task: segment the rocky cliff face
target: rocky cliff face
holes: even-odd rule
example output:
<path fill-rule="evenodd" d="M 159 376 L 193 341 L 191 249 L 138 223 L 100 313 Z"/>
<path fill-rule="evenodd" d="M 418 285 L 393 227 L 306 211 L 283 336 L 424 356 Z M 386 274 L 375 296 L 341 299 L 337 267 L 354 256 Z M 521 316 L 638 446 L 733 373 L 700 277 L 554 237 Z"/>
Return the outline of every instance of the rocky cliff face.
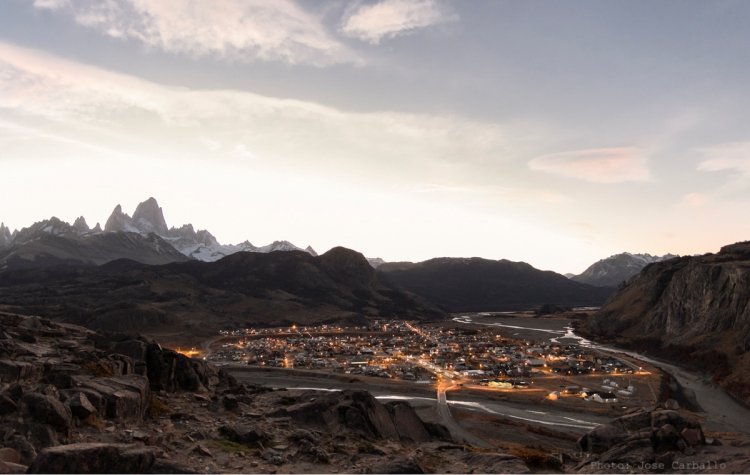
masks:
<path fill-rule="evenodd" d="M 649 265 L 614 296 L 588 324 L 587 330 L 597 336 L 611 339 L 620 344 L 650 349 L 682 359 L 678 362 L 712 372 L 716 380 L 738 398 L 750 403 L 750 298 L 750 242 L 723 247 L 719 253 L 695 257 L 683 257 Z"/>

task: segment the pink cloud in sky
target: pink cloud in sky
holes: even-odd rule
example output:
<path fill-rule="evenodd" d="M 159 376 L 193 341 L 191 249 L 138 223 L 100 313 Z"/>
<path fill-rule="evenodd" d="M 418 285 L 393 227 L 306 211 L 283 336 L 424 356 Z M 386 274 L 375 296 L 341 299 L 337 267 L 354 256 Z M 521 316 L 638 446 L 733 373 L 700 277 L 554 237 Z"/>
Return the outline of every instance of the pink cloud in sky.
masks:
<path fill-rule="evenodd" d="M 528 164 L 529 168 L 534 171 L 544 172 L 587 181 L 597 183 L 646 182 L 652 179 L 648 164 L 648 160 L 643 150 L 636 147 L 613 147 L 608 148 L 584 149 L 564 152 L 541 156 L 533 159 Z"/>

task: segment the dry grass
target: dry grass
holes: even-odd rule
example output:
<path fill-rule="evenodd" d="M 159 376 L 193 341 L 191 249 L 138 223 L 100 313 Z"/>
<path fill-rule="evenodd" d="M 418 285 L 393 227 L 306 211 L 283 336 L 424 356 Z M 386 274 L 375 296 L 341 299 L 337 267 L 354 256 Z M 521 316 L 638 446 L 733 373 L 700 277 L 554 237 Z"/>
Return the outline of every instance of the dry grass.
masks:
<path fill-rule="evenodd" d="M 90 415 L 86 418 L 81 421 L 83 425 L 99 429 L 99 430 L 103 430 L 106 425 L 104 421 L 98 414 L 95 413 Z"/>
<path fill-rule="evenodd" d="M 521 459 L 532 469 L 547 469 L 554 470 L 559 469 L 559 462 L 557 462 L 550 456 L 549 452 L 539 448 L 531 447 L 516 446 L 508 448 L 508 453 Z"/>
<path fill-rule="evenodd" d="M 110 377 L 114 376 L 113 369 L 109 366 L 104 365 L 99 362 L 95 362 L 87 362 L 82 365 L 82 367 L 95 377 Z"/>
<path fill-rule="evenodd" d="M 228 453 L 233 453 L 248 452 L 249 448 L 245 445 L 226 439 L 216 439 L 211 441 L 211 445 L 215 447 Z"/>
<path fill-rule="evenodd" d="M 156 397 L 152 394 L 149 400 L 149 404 L 147 412 L 147 417 L 154 419 L 171 412 L 169 405 L 165 403 L 162 399 Z"/>

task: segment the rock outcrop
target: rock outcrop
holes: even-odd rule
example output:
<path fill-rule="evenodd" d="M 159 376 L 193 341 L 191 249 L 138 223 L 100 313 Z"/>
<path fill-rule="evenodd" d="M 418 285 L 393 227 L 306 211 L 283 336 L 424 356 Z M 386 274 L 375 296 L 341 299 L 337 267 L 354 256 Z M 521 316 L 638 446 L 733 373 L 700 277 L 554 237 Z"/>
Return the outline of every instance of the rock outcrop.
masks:
<path fill-rule="evenodd" d="M 368 439 L 384 439 L 415 443 L 426 442 L 433 439 L 428 429 L 410 405 L 403 403 L 380 404 L 368 391 L 348 390 L 340 393 L 327 394 L 311 393 L 300 398 L 304 402 L 281 409 L 275 413 L 276 416 L 289 417 L 299 427 L 332 433 L 355 432 Z"/>
<path fill-rule="evenodd" d="M 677 258 L 649 265 L 617 293 L 586 326 L 583 330 L 596 338 L 612 341 L 619 345 L 645 351 L 690 365 L 697 369 L 713 373 L 716 382 L 745 403 L 750 403 L 750 268 L 750 242 L 723 247 L 718 254 Z"/>
<path fill-rule="evenodd" d="M 171 350 L 164 349 L 142 337 L 129 338 L 112 335 L 108 337 L 74 325 L 60 324 L 41 318 L 0 312 L 0 449 L 18 454 L 18 460 L 2 460 L 22 467 L 31 464 L 30 473 L 146 473 L 156 460 L 155 451 L 148 448 L 126 446 L 108 443 L 91 444 L 73 443 L 92 428 L 121 425 L 136 426 L 143 423 L 153 409 L 153 391 L 163 393 L 200 390 L 207 392 L 226 386 L 238 386 L 234 379 L 199 360 L 193 360 Z M 116 353 L 115 348 L 129 354 Z M 16 470 L 11 466 L 2 470 Z"/>
<path fill-rule="evenodd" d="M 691 413 L 666 409 L 662 406 L 651 410 L 637 409 L 606 424 L 597 427 L 581 437 L 577 443 L 583 454 L 574 470 L 580 473 L 663 473 L 698 472 L 708 468 L 718 472 L 735 473 L 747 471 L 750 466 L 744 454 L 744 443 L 739 443 L 722 451 L 717 448 L 720 442 L 706 437 L 698 420 Z M 711 462 L 711 466 L 706 465 L 707 460 Z"/>

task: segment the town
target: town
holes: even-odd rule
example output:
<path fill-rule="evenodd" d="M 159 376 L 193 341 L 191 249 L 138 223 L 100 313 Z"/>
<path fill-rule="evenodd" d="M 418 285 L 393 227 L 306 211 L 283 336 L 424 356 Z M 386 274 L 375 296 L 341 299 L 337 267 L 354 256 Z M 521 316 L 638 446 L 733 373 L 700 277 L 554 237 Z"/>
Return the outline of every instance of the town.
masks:
<path fill-rule="evenodd" d="M 643 377 L 651 374 L 634 362 L 573 343 L 567 344 L 545 341 L 510 338 L 497 328 L 473 329 L 447 326 L 443 324 L 421 324 L 397 320 L 376 320 L 366 325 L 356 326 L 325 325 L 242 329 L 222 332 L 212 343 L 210 351 L 204 354 L 197 350 L 182 350 L 193 356 L 201 356 L 218 365 L 239 364 L 254 367 L 295 369 L 314 372 L 399 380 L 416 384 L 435 384 L 444 380 L 459 388 L 538 394 L 549 400 L 572 399 L 584 402 L 641 404 L 639 397 L 656 397 L 653 380 Z"/>

